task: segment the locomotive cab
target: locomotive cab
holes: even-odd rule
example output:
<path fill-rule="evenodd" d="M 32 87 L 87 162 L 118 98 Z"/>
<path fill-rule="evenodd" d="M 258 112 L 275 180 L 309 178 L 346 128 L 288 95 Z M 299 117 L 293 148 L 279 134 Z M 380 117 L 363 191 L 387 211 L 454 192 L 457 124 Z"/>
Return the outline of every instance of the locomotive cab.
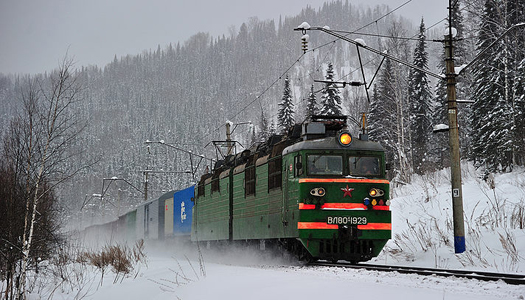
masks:
<path fill-rule="evenodd" d="M 293 176 L 288 176 L 288 189 L 284 191 L 284 196 L 290 202 L 296 201 L 297 209 L 297 229 L 298 239 L 306 250 L 310 259 L 321 259 L 333 261 L 344 260 L 355 262 L 365 261 L 377 256 L 391 236 L 391 216 L 389 206 L 389 183 L 386 177 L 386 168 L 384 150 L 379 143 L 369 141 L 366 135 L 354 140 L 346 128 L 346 123 L 340 120 L 317 120 L 303 126 L 302 141 L 286 148 L 283 152 L 284 161 L 290 162 L 290 169 L 294 169 Z"/>

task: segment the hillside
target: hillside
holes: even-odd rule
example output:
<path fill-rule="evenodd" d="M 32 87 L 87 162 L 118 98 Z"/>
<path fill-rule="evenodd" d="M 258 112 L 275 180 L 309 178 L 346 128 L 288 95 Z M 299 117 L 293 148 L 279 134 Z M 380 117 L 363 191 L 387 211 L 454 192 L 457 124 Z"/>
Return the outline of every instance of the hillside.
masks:
<path fill-rule="evenodd" d="M 118 182 L 106 191 L 104 207 L 99 211 L 100 202 L 90 195 L 100 194 L 104 178 L 120 177 L 143 190 L 143 170 L 161 171 L 149 177 L 149 195 L 155 197 L 164 191 L 182 188 L 196 181 L 191 175 L 161 172 L 184 172 L 190 169 L 190 155 L 156 144 L 146 147 L 145 141 L 161 141 L 215 159 L 217 154 L 210 142 L 214 140 L 225 140 L 225 122 L 240 123 L 251 122 L 253 126 L 239 126 L 232 137 L 247 149 L 262 131 L 262 117 L 270 125 L 277 123 L 277 104 L 281 100 L 284 74 L 289 74 L 296 108 L 296 121 L 304 120 L 305 100 L 313 84 L 317 92 L 323 85 L 313 81 L 324 78 L 327 64 L 333 63 L 336 76 L 346 81 L 360 80 L 361 76 L 355 47 L 332 38 L 320 32 L 312 32 L 309 48 L 314 50 L 303 55 L 300 40 L 301 34 L 292 30 L 306 20 L 313 24 L 329 24 L 332 28 L 355 29 L 365 24 L 374 24 L 361 29 L 361 32 L 386 32 L 394 21 L 402 25 L 409 35 L 412 25 L 404 19 L 393 14 L 385 16 L 390 9 L 384 6 L 368 9 L 340 1 L 328 3 L 317 10 L 306 6 L 298 16 L 284 18 L 277 22 L 252 18 L 231 34 L 215 37 L 205 33 L 198 33 L 186 41 L 160 46 L 155 50 L 116 58 L 106 66 L 76 66 L 78 79 L 83 87 L 82 97 L 76 108 L 75 118 L 88 124 L 79 147 L 83 149 L 83 155 L 70 164 L 71 168 L 80 168 L 93 160 L 98 162 L 61 187 L 59 194 L 67 211 L 78 212 L 84 202 L 91 202 L 95 216 L 115 215 L 117 207 L 130 207 L 144 200 L 144 195 L 123 182 Z M 5 116 L 0 122 L 3 128 L 7 128 L 9 120 L 20 108 L 12 98 L 21 99 L 19 92 L 27 78 L 0 75 L 0 115 Z M 356 118 L 365 110 L 366 97 L 362 88 L 353 87 L 342 90 L 344 112 Z M 366 71 L 372 75 L 381 61 L 367 53 L 362 58 L 368 62 Z M 199 161 L 193 158 L 201 173 L 206 166 L 206 161 Z M 370 39 L 369 46 L 379 47 L 380 39 Z M 48 73 L 34 76 L 46 78 Z"/>

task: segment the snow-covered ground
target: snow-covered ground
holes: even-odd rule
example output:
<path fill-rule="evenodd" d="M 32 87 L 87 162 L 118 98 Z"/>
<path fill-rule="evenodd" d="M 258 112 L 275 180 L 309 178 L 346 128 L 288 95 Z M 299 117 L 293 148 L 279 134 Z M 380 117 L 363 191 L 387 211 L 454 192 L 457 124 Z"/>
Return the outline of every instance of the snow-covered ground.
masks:
<path fill-rule="evenodd" d="M 148 257 L 147 264 L 138 264 L 130 276 L 114 281 L 115 274 L 107 271 L 103 279 L 97 270 L 85 270 L 73 286 L 61 286 L 52 292 L 54 299 L 202 299 L 386 299 L 395 300 L 426 299 L 474 299 L 525 299 L 525 286 L 510 285 L 502 282 L 485 282 L 474 280 L 357 270 L 328 267 L 307 267 L 284 258 L 269 258 L 258 253 L 234 250 L 229 253 L 216 254 L 204 251 L 200 262 L 198 255 L 172 247 L 156 250 L 147 245 Z M 498 175 L 486 182 L 479 179 L 480 174 L 469 165 L 463 165 L 463 189 L 467 252 L 455 255 L 453 245 L 451 195 L 448 170 L 417 178 L 409 185 L 394 187 L 391 208 L 393 212 L 393 238 L 379 257 L 370 263 L 389 264 L 520 273 L 525 273 L 525 264 L 523 254 L 525 250 L 525 231 L 519 228 L 525 221 L 525 169 L 516 170 L 512 173 Z M 46 299 L 57 284 L 50 282 L 35 290 L 30 299 Z"/>
<path fill-rule="evenodd" d="M 405 300 L 416 299 L 420 300 L 443 299 L 483 300 L 488 299 L 523 299 L 525 287 L 508 285 L 500 282 L 485 282 L 464 279 L 418 276 L 324 267 L 316 268 L 297 266 L 288 267 L 271 265 L 259 265 L 243 266 L 206 263 L 206 276 L 193 272 L 194 267 L 198 273 L 198 265 L 191 266 L 187 261 L 177 263 L 174 259 L 155 257 L 148 262 L 149 267 L 133 279 L 125 279 L 122 283 L 113 284 L 111 279 L 106 279 L 103 286 L 90 292 L 85 299 L 183 299 L 187 300 L 218 299 L 234 300 L 239 299 L 261 300 L 272 299 L 396 299 Z M 188 276 L 186 281 L 181 276 Z M 186 275 L 177 274 L 182 272 Z"/>
<path fill-rule="evenodd" d="M 464 218 L 466 250 L 463 254 L 454 254 L 454 242 L 452 211 L 452 200 L 450 184 L 450 169 L 428 175 L 415 177 L 410 185 L 394 188 L 391 208 L 393 216 L 393 238 L 387 245 L 385 251 L 377 258 L 377 262 L 427 267 L 480 270 L 515 273 L 525 273 L 525 229 L 525 169 L 518 169 L 513 172 L 489 177 L 487 181 L 481 180 L 482 174 L 470 164 L 462 164 Z"/>

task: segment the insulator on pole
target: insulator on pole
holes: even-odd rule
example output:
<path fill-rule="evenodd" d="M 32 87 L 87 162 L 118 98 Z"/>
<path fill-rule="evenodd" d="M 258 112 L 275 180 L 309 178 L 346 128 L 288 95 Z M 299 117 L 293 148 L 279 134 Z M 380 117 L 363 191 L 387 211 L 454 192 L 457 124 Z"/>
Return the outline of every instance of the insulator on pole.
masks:
<path fill-rule="evenodd" d="M 308 49 L 308 44 L 309 36 L 308 34 L 304 34 L 301 38 L 302 42 L 302 47 L 303 53 L 306 53 Z"/>

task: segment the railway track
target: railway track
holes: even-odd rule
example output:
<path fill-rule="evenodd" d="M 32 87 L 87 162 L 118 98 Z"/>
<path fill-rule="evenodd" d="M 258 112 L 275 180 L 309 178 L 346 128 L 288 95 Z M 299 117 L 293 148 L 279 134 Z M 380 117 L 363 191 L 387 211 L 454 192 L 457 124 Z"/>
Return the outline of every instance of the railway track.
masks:
<path fill-rule="evenodd" d="M 432 268 L 410 267 L 367 264 L 334 263 L 322 262 L 316 262 L 314 263 L 310 263 L 311 266 L 322 266 L 346 268 L 361 269 L 388 272 L 396 272 L 406 274 L 416 274 L 429 276 L 430 275 L 449 277 L 453 276 L 471 279 L 476 279 L 484 281 L 503 281 L 509 284 L 517 285 L 521 285 L 525 284 L 525 274 L 508 274 L 492 272 L 488 272 L 465 270 L 452 270 Z"/>

